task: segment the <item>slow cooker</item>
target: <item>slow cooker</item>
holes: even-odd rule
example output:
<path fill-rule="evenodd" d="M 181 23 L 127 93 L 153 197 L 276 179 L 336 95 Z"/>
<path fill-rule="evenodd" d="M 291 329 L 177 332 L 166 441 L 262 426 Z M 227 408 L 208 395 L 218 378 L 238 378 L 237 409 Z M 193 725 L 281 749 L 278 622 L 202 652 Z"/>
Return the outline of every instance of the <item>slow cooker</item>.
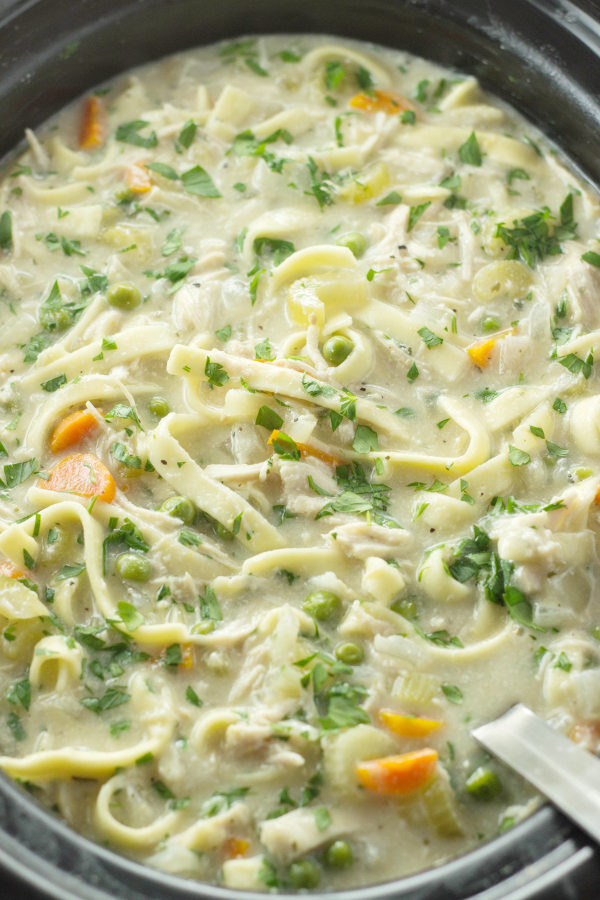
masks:
<path fill-rule="evenodd" d="M 0 0 L 0 158 L 19 144 L 25 127 L 35 127 L 83 91 L 123 70 L 181 49 L 239 35 L 275 32 L 329 33 L 360 38 L 404 49 L 477 76 L 485 86 L 533 121 L 571 160 L 582 176 L 600 185 L 600 0 L 423 0 L 244 0 L 49 0 Z M 263 895 L 237 892 L 171 877 L 138 865 L 80 837 L 19 786 L 0 775 L 0 898 L 75 900 L 188 900 L 249 900 Z M 550 806 L 544 806 L 528 819 L 491 842 L 450 863 L 406 879 L 333 895 L 338 900 L 565 900 L 600 897 L 600 852 L 586 837 Z"/>

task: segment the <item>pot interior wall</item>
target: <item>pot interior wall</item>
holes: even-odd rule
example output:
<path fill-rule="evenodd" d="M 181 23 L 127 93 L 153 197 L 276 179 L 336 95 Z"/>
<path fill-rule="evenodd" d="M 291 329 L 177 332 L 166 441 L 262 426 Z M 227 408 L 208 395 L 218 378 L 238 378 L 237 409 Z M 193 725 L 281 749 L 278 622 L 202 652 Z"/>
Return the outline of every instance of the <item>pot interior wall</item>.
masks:
<path fill-rule="evenodd" d="M 474 74 L 541 127 L 593 180 L 600 180 L 600 158 L 597 135 L 600 128 L 600 69 L 594 62 L 593 44 L 600 48 L 600 27 L 585 16 L 579 28 L 568 31 L 569 0 L 503 0 L 501 5 L 474 0 L 369 0 L 304 0 L 300 3 L 283 0 L 220 0 L 215 4 L 197 0 L 78 0 L 77 4 L 2 0 L 0 10 L 0 114 L 3 125 L 0 141 L 0 157 L 21 140 L 24 127 L 38 124 L 82 91 L 129 67 L 188 46 L 248 33 L 304 31 L 348 35 L 400 47 Z"/>
<path fill-rule="evenodd" d="M 585 17 L 565 28 L 568 0 L 503 0 L 502 4 L 471 0 L 265 0 L 81 0 L 76 3 L 58 0 L 0 0 L 0 157 L 20 142 L 25 126 L 35 127 L 80 93 L 124 69 L 192 45 L 244 34 L 267 32 L 323 32 L 366 39 L 406 49 L 470 73 L 536 123 L 593 181 L 600 182 L 600 27 Z M 0 861 L 54 897 L 97 900 L 161 897 L 177 898 L 206 897 L 243 899 L 246 895 L 174 881 L 139 867 L 73 835 L 67 827 L 30 802 L 20 790 L 0 778 Z M 548 808 L 492 844 L 439 870 L 411 878 L 397 885 L 360 891 L 361 900 L 400 897 L 412 900 L 471 897 L 485 890 L 486 900 L 502 897 L 570 898 L 574 871 L 582 884 L 597 884 L 600 865 L 584 839 Z M 543 883 L 539 892 L 533 882 L 556 870 L 547 895 Z M 536 863 L 535 878 L 523 867 Z M 64 873 L 70 871 L 77 877 L 72 883 Z"/>

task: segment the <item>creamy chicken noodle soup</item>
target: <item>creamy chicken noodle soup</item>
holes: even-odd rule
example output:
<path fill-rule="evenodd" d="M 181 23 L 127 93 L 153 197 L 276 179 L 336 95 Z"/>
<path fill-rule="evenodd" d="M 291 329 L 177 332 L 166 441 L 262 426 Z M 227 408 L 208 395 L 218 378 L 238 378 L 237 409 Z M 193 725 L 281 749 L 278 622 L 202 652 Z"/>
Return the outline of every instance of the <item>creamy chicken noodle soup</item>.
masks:
<path fill-rule="evenodd" d="M 333 889 L 378 882 L 439 864 L 510 828 L 535 807 L 534 794 L 478 748 L 469 731 L 521 699 L 566 734 L 593 750 L 600 737 L 600 607 L 597 544 L 599 521 L 600 397 L 594 354 L 600 342 L 599 203 L 529 125 L 483 94 L 475 80 L 401 53 L 322 36 L 247 39 L 175 56 L 127 75 L 74 105 L 28 141 L 26 153 L 6 166 L 0 186 L 0 293 L 2 317 L 0 552 L 0 766 L 86 836 L 167 872 L 246 889 Z"/>

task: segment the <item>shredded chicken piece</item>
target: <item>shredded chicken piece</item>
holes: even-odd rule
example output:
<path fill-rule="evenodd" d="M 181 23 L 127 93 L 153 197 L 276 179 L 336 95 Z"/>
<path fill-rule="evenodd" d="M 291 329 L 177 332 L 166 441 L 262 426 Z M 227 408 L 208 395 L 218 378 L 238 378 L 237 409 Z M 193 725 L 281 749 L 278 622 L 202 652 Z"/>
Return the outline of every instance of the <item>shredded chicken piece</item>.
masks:
<path fill-rule="evenodd" d="M 288 510 L 294 514 L 313 518 L 320 511 L 327 501 L 327 497 L 317 494 L 310 486 L 308 481 L 309 475 L 317 486 L 328 494 L 335 495 L 338 491 L 337 485 L 332 475 L 331 467 L 316 460 L 312 461 L 290 462 L 283 460 L 278 463 L 280 476 L 283 488 L 283 499 Z"/>
<path fill-rule="evenodd" d="M 344 834 L 348 834 L 359 829 L 360 824 L 355 817 L 351 817 L 343 811 L 330 810 L 330 824 L 320 831 L 313 810 L 302 808 L 293 810 L 278 818 L 264 821 L 260 826 L 260 838 L 269 853 L 278 861 L 285 864 L 312 851 Z"/>
<path fill-rule="evenodd" d="M 340 525 L 330 532 L 328 536 L 347 556 L 365 559 L 371 556 L 387 557 L 406 553 L 413 539 L 409 532 L 401 528 L 389 528 L 375 524 L 359 521 Z"/>

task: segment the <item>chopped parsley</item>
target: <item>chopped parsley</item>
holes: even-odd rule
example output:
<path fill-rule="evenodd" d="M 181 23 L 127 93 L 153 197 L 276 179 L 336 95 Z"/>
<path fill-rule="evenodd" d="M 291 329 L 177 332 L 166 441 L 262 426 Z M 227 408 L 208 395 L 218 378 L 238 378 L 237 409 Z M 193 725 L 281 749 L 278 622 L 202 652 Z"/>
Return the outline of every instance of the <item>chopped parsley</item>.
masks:
<path fill-rule="evenodd" d="M 363 723 L 370 723 L 370 717 L 360 704 L 368 695 L 368 691 L 360 685 L 343 682 L 334 684 L 325 694 L 324 699 L 326 706 L 326 714 L 318 719 L 323 732 L 334 731 Z"/>
<path fill-rule="evenodd" d="M 387 514 L 391 488 L 384 484 L 370 482 L 362 465 L 356 461 L 348 465 L 338 466 L 336 470 L 336 480 L 341 492 L 330 501 L 324 505 L 315 518 L 318 519 L 331 515 L 335 512 L 350 514 L 367 514 L 378 524 L 390 527 L 398 527 L 398 523 Z"/>
<path fill-rule="evenodd" d="M 285 460 L 299 461 L 301 457 L 301 452 L 295 441 L 288 435 L 278 430 L 272 441 L 273 448 L 280 457 Z"/>
<path fill-rule="evenodd" d="M 352 447 L 355 452 L 362 454 L 379 449 L 378 436 L 376 432 L 367 425 L 357 425 Z"/>
<path fill-rule="evenodd" d="M 393 205 L 397 205 L 402 203 L 402 198 L 400 194 L 396 191 L 392 191 L 379 200 L 376 204 L 376 206 Z"/>
<path fill-rule="evenodd" d="M 124 444 L 120 442 L 114 442 L 110 448 L 111 455 L 119 462 L 128 468 L 135 469 L 142 469 L 142 462 L 139 456 L 130 454 Z"/>
<path fill-rule="evenodd" d="M 375 83 L 371 74 L 365 67 L 359 66 L 355 73 L 356 80 L 359 88 L 367 94 L 372 95 L 374 90 Z"/>
<path fill-rule="evenodd" d="M 146 128 L 150 123 L 143 120 L 135 120 L 130 122 L 120 124 L 117 129 L 115 137 L 117 141 L 127 143 L 147 149 L 157 146 L 158 142 L 156 133 L 153 129 L 146 137 L 139 133 Z"/>
<path fill-rule="evenodd" d="M 280 174 L 287 159 L 278 157 L 267 149 L 268 145 L 276 142 L 282 140 L 288 145 L 292 143 L 293 139 L 291 133 L 286 129 L 279 129 L 261 141 L 250 131 L 246 131 L 241 133 L 236 136 L 230 151 L 239 156 L 254 156 L 262 158 L 266 165 L 273 171 Z"/>
<path fill-rule="evenodd" d="M 83 698 L 80 702 L 85 707 L 98 715 L 104 712 L 129 702 L 132 696 L 123 689 L 118 687 L 111 687 L 100 697 L 93 697 Z"/>
<path fill-rule="evenodd" d="M 210 176 L 203 167 L 197 165 L 181 174 L 181 180 L 185 191 L 193 195 L 208 198 L 218 198 L 222 196 L 218 190 Z"/>
<path fill-rule="evenodd" d="M 519 259 L 532 268 L 548 256 L 558 255 L 562 253 L 561 241 L 576 238 L 576 224 L 573 217 L 573 194 L 568 194 L 560 208 L 560 224 L 556 224 L 548 207 L 519 219 L 513 219 L 512 228 L 501 222 L 497 227 L 496 234 L 508 247 L 507 259 Z"/>
<path fill-rule="evenodd" d="M 134 631 L 145 622 L 145 617 L 129 602 L 122 600 L 118 602 L 118 613 L 121 620 L 129 632 Z"/>
<path fill-rule="evenodd" d="M 167 257 L 180 250 L 182 245 L 181 238 L 182 234 L 181 230 L 176 228 L 170 231 L 166 238 L 166 239 L 161 248 L 161 254 L 163 257 Z"/>
<path fill-rule="evenodd" d="M 590 378 L 594 361 L 593 352 L 591 349 L 584 360 L 573 353 L 569 353 L 563 357 L 558 357 L 558 362 L 574 375 L 582 374 L 586 380 Z"/>
<path fill-rule="evenodd" d="M 266 254 L 272 255 L 274 266 L 277 266 L 282 262 L 296 250 L 292 242 L 286 240 L 274 239 L 267 237 L 257 237 L 254 241 L 253 246 L 254 252 L 259 256 Z"/>
<path fill-rule="evenodd" d="M 311 182 L 309 190 L 305 191 L 306 194 L 314 196 L 318 203 L 321 210 L 326 206 L 334 203 L 333 193 L 334 187 L 330 177 L 326 172 L 321 171 L 312 157 L 310 157 L 307 165 L 311 178 Z"/>
<path fill-rule="evenodd" d="M 210 357 L 207 355 L 204 372 L 208 380 L 211 389 L 215 386 L 222 386 L 230 380 L 230 377 L 225 369 L 221 364 L 211 362 Z"/>
<path fill-rule="evenodd" d="M 41 388 L 45 391 L 51 393 L 56 391 L 63 385 L 67 383 L 67 379 L 65 373 L 59 375 L 54 378 L 42 383 L 41 384 Z"/>
<path fill-rule="evenodd" d="M 18 463 L 4 465 L 4 484 L 0 483 L 4 487 L 9 488 L 13 488 L 25 481 L 34 474 L 38 472 L 38 462 L 35 457 Z"/>
<path fill-rule="evenodd" d="M 420 335 L 426 346 L 430 349 L 443 343 L 443 339 L 434 334 L 428 327 L 425 326 L 421 328 L 416 332 Z"/>
<path fill-rule="evenodd" d="M 214 592 L 210 586 L 206 584 L 204 596 L 199 595 L 200 611 L 203 619 L 208 619 L 214 621 L 221 621 L 223 617 L 218 600 Z"/>
<path fill-rule="evenodd" d="M 259 409 L 254 423 L 270 430 L 279 429 L 283 424 L 283 420 L 277 412 L 266 405 L 262 405 Z"/>
<path fill-rule="evenodd" d="M 12 249 L 12 214 L 9 210 L 3 212 L 0 218 L 0 250 L 9 251 Z"/>
<path fill-rule="evenodd" d="M 513 466 L 517 467 L 526 465 L 530 463 L 531 459 L 530 455 L 526 452 L 510 444 L 508 456 L 509 461 Z"/>
<path fill-rule="evenodd" d="M 275 359 L 269 339 L 266 338 L 259 342 L 255 346 L 255 358 L 259 360 L 270 361 Z"/>
<path fill-rule="evenodd" d="M 462 704 L 464 699 L 462 692 L 457 686 L 447 683 L 443 683 L 441 686 L 442 691 L 448 700 L 452 703 L 458 705 Z"/>
<path fill-rule="evenodd" d="M 471 133 L 467 139 L 458 149 L 458 156 L 463 163 L 478 167 L 482 166 L 482 157 L 481 150 L 474 131 Z"/>
<path fill-rule="evenodd" d="M 414 227 L 418 221 L 431 204 L 431 201 L 427 201 L 423 203 L 415 206 L 410 206 L 407 231 L 410 232 Z"/>
<path fill-rule="evenodd" d="M 600 267 L 600 254 L 594 251 L 588 251 L 581 255 L 582 260 L 596 267 Z"/>
<path fill-rule="evenodd" d="M 203 702 L 190 684 L 186 689 L 185 696 L 188 702 L 197 707 L 203 707 Z"/>
<path fill-rule="evenodd" d="M 345 68 L 339 60 L 330 60 L 326 62 L 325 69 L 325 86 L 328 91 L 334 91 L 340 86 L 344 79 L 346 74 Z"/>
<path fill-rule="evenodd" d="M 197 130 L 197 125 L 193 120 L 188 120 L 183 126 L 174 142 L 176 152 L 182 153 L 184 149 L 189 149 L 195 138 Z"/>

